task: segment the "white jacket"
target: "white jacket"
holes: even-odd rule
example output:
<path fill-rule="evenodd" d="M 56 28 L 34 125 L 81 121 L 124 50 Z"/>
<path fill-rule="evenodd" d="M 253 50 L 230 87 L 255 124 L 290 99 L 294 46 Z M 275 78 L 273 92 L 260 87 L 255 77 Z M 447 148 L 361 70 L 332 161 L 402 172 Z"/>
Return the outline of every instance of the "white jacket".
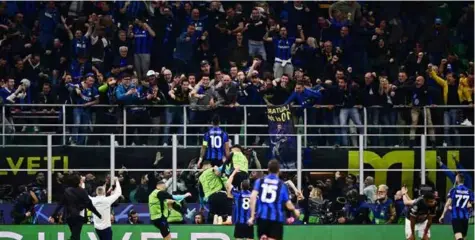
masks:
<path fill-rule="evenodd" d="M 122 194 L 121 186 L 120 185 L 119 181 L 116 181 L 116 187 L 113 193 L 109 196 L 108 197 L 104 196 L 90 197 L 91 200 L 94 206 L 101 215 L 103 219 L 99 219 L 96 215 L 93 214 L 93 219 L 94 227 L 98 230 L 103 230 L 108 228 L 111 227 L 111 206 Z"/>

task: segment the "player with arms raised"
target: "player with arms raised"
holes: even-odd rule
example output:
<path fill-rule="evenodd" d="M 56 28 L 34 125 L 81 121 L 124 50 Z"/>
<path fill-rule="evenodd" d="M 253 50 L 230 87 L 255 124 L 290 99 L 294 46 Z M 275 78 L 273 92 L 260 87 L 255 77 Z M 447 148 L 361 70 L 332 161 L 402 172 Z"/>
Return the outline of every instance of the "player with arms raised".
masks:
<path fill-rule="evenodd" d="M 243 239 L 251 240 L 254 239 L 254 235 L 253 226 L 248 225 L 247 221 L 250 217 L 250 199 L 251 197 L 250 184 L 249 180 L 245 180 L 240 183 L 240 191 L 232 185 L 236 174 L 240 172 L 240 168 L 236 167 L 233 172 L 228 179 L 226 183 L 227 196 L 234 199 L 234 206 L 233 221 L 232 221 L 235 225 L 234 238 L 235 236 L 236 240 Z"/>
<path fill-rule="evenodd" d="M 205 133 L 201 150 L 200 157 L 198 163 L 199 168 L 204 158 L 205 159 L 211 162 L 212 166 L 221 166 L 226 161 L 226 157 L 229 156 L 230 151 L 230 147 L 229 143 L 228 134 L 219 127 L 220 122 L 219 115 L 214 115 L 212 121 L 213 126 L 209 130 L 209 131 Z"/>
<path fill-rule="evenodd" d="M 271 160 L 268 165 L 268 175 L 256 181 L 251 196 L 251 216 L 248 222 L 249 226 L 253 224 L 257 215 L 257 231 L 260 240 L 279 240 L 283 239 L 283 225 L 286 219 L 286 213 L 284 207 L 293 212 L 296 218 L 299 218 L 300 213 L 290 201 L 288 189 L 286 185 L 278 176 L 280 169 L 279 162 L 276 160 Z M 256 202 L 257 204 L 258 211 L 256 214 Z"/>
<path fill-rule="evenodd" d="M 454 235 L 456 240 L 462 240 L 466 238 L 469 225 L 470 212 L 469 210 L 472 206 L 474 199 L 474 193 L 464 185 L 464 175 L 459 173 L 456 177 L 456 186 L 451 189 L 448 195 L 447 201 L 443 211 L 442 215 L 439 220 L 442 224 L 444 216 L 447 210 L 451 210 L 452 220 L 452 224 Z"/>

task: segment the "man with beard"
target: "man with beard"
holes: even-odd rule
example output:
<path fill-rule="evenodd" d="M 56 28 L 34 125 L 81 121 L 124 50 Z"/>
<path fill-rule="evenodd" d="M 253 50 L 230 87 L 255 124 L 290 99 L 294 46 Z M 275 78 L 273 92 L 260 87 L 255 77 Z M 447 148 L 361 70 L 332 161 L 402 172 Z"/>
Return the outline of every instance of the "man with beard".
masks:
<path fill-rule="evenodd" d="M 396 213 L 394 204 L 392 200 L 388 198 L 388 187 L 385 185 L 379 185 L 377 192 L 377 198 L 374 205 L 370 205 L 370 220 L 375 224 L 388 224 L 393 223 L 396 218 Z"/>
<path fill-rule="evenodd" d="M 464 175 L 459 173 L 456 177 L 456 185 L 449 191 L 447 202 L 444 208 L 442 215 L 439 220 L 442 224 L 446 211 L 450 209 L 452 217 L 452 226 L 454 234 L 456 240 L 462 240 L 466 238 L 469 225 L 469 221 L 471 213 L 471 209 L 473 205 L 474 197 L 474 193 L 468 188 L 464 185 Z"/>

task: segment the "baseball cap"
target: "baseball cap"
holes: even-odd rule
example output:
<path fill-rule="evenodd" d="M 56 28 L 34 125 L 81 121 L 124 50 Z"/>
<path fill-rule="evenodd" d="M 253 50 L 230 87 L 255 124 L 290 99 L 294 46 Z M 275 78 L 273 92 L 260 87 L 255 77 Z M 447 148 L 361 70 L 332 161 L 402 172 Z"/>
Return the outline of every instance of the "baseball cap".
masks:
<path fill-rule="evenodd" d="M 154 70 L 149 70 L 146 74 L 147 77 L 155 76 L 156 74 Z"/>
<path fill-rule="evenodd" d="M 209 62 L 206 60 L 202 60 L 200 64 L 202 66 L 209 65 Z"/>

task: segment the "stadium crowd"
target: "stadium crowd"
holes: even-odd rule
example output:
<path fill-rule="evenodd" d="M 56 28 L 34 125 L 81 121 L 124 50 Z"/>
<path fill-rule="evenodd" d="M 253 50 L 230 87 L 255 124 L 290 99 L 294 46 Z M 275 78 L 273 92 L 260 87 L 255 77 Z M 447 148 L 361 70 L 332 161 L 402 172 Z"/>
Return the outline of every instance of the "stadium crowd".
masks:
<path fill-rule="evenodd" d="M 430 136 L 430 145 L 458 146 L 472 143 L 461 140 L 458 134 L 474 132 L 467 128 L 447 127 L 438 130 L 432 125 L 470 125 L 473 121 L 473 108 L 421 108 L 438 105 L 473 106 L 473 4 L 432 2 L 371 2 L 359 3 L 354 1 L 328 2 L 186 2 L 144 1 L 110 2 L 105 1 L 49 2 L 9 2 L 0 2 L 0 94 L 3 104 L 28 103 L 46 104 L 40 107 L 8 106 L 3 119 L 7 134 L 28 131 L 21 124 L 55 123 L 38 117 L 46 115 L 57 115 L 61 109 L 47 104 L 77 104 L 66 112 L 66 122 L 73 124 L 116 124 L 124 121 L 121 108 L 126 107 L 127 133 L 134 134 L 183 132 L 183 128 L 163 127 L 159 124 L 208 124 L 211 115 L 218 114 L 224 124 L 241 124 L 244 113 L 239 105 L 276 105 L 293 103 L 307 109 L 307 124 L 342 126 L 337 128 L 310 128 L 308 133 L 339 134 L 343 136 L 310 138 L 312 145 L 351 145 L 347 137 L 349 120 L 358 126 L 362 124 L 362 107 L 367 107 L 367 122 L 374 125 L 410 125 L 411 138 L 369 137 L 369 145 L 416 145 L 415 135 L 423 114 L 427 115 L 428 134 L 455 132 L 440 139 Z M 373 177 L 367 177 L 364 183 L 360 183 L 355 175 L 338 173 L 317 181 L 307 176 L 303 189 L 292 188 L 292 200 L 305 210 L 301 221 L 310 224 L 343 223 L 397 223 L 404 215 L 402 192 L 385 185 L 375 186 Z M 171 194 L 171 171 L 132 175 L 124 169 L 118 173 L 123 193 L 118 202 L 146 203 L 157 182 L 163 181 Z M 193 172 L 182 172 L 177 180 L 179 193 L 192 192 L 190 202 L 199 201 L 198 178 Z M 101 176 L 101 182 L 92 174 L 86 174 L 84 187 L 92 197 L 97 186 L 105 185 L 110 190 L 110 176 Z M 45 176 L 39 173 L 34 184 L 21 190 L 20 196 L 29 199 L 30 190 L 38 196 L 45 194 Z M 128 137 L 128 144 L 170 145 L 170 137 Z M 67 129 L 71 133 L 120 133 L 120 128 L 77 126 Z M 248 124 L 267 124 L 265 109 L 248 108 Z M 68 142 L 73 145 L 96 144 L 105 140 L 75 135 Z M 58 199 L 65 186 L 62 173 L 55 173 L 53 198 Z M 211 219 L 200 212 L 186 217 L 199 224 Z M 396 134 L 395 128 L 376 128 L 370 130 L 371 134 Z M 130 211 L 128 223 L 139 224 L 136 211 Z M 248 142 L 259 145 L 267 142 L 266 138 L 251 137 Z M 96 104 L 119 105 L 102 110 L 89 107 Z M 191 105 L 185 120 L 181 108 L 169 106 Z M 34 126 L 33 131 L 63 131 L 59 129 Z M 282 178 L 291 186 L 295 180 L 294 176 L 283 174 Z M 371 204 L 363 211 L 356 211 L 352 204 Z M 37 118 L 12 118 L 28 111 Z M 231 135 L 240 133 L 240 128 L 230 127 L 225 130 Z M 249 172 L 251 183 L 264 173 Z M 296 107 L 293 115 L 300 121 L 303 111 Z M 188 132 L 202 134 L 204 128 L 193 128 Z M 364 195 L 358 194 L 359 184 L 365 184 Z M 152 127 L 136 127 L 142 124 L 156 124 Z M 265 133 L 265 128 L 256 128 L 256 133 Z M 198 138 L 191 137 L 190 142 L 199 143 Z M 196 168 L 196 162 L 191 162 L 189 168 Z M 164 109 L 150 105 L 167 105 Z M 251 152 L 246 155 L 249 160 L 254 156 Z"/>
<path fill-rule="evenodd" d="M 309 138 L 311 145 L 349 145 L 347 124 L 362 125 L 362 107 L 367 107 L 367 123 L 375 125 L 411 125 L 411 128 L 370 127 L 368 134 L 411 134 L 411 138 L 370 136 L 369 144 L 376 146 L 415 145 L 415 135 L 424 113 L 421 107 L 438 105 L 473 106 L 473 4 L 428 2 L 418 3 L 357 2 L 353 1 L 323 2 L 286 1 L 280 2 L 167 2 L 163 1 L 97 2 L 7 2 L 0 3 L 0 93 L 3 104 L 28 103 L 47 104 L 39 107 L 7 107 L 4 121 L 6 134 L 25 131 L 62 133 L 63 128 L 49 127 L 42 124 L 60 123 L 65 115 L 68 124 L 84 124 L 66 128 L 70 135 L 69 144 L 92 144 L 105 143 L 102 137 L 87 137 L 78 133 L 121 133 L 122 128 L 92 127 L 85 124 L 123 124 L 122 108 L 126 107 L 127 134 L 183 133 L 182 126 L 175 129 L 160 124 L 207 124 L 212 113 L 219 114 L 225 124 L 242 124 L 244 112 L 240 105 L 293 104 L 307 109 L 307 124 L 342 126 L 334 128 L 308 128 L 308 134 L 342 134 L 338 137 Z M 428 133 L 453 134 L 440 139 L 430 136 L 430 145 L 461 145 L 472 143 L 461 140 L 460 133 L 470 133 L 470 129 L 447 126 L 473 123 L 473 108 L 426 108 Z M 171 140 L 169 136 L 129 137 L 126 144 L 167 145 Z M 248 124 L 267 124 L 264 108 L 247 108 Z M 63 116 L 61 108 L 47 107 L 48 104 L 75 104 L 83 106 L 68 107 Z M 268 142 L 265 137 L 249 137 L 249 144 L 262 144 Z M 186 120 L 181 107 L 175 108 L 169 106 L 190 105 Z M 91 108 L 94 104 L 117 105 L 121 107 Z M 228 127 L 229 134 L 240 133 L 240 127 Z M 203 133 L 203 128 L 188 129 L 189 134 Z M 303 110 L 295 109 L 295 118 L 301 120 Z M 253 128 L 252 132 L 263 134 L 266 128 Z M 190 144 L 198 142 L 196 137 L 190 137 Z M 156 108 L 150 105 L 165 105 L 170 107 Z M 152 128 L 138 126 L 153 123 Z M 10 136 L 5 141 L 16 142 Z M 433 125 L 447 125 L 434 129 Z"/>

